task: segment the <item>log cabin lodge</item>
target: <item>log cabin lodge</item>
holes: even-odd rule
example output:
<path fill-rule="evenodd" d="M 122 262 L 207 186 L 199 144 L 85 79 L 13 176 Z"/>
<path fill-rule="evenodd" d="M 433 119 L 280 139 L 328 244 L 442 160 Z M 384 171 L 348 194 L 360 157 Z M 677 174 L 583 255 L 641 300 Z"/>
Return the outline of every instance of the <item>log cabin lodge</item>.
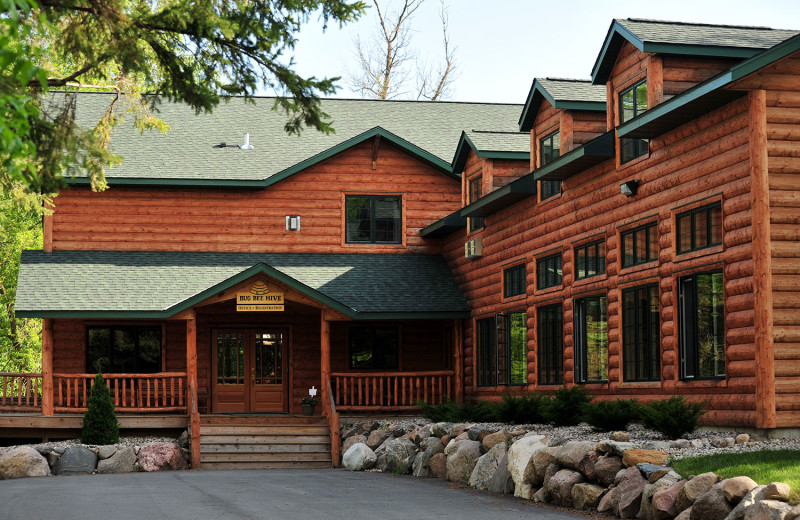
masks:
<path fill-rule="evenodd" d="M 634 398 L 646 400 L 678 395 L 709 402 L 705 424 L 779 434 L 800 428 L 800 36 L 797 31 L 627 19 L 612 22 L 588 80 L 535 78 L 524 105 L 325 99 L 321 108 L 331 116 L 336 133 L 288 136 L 270 98 L 229 99 L 208 115 L 166 102 L 159 115 L 172 127 L 167 134 L 139 134 L 129 123 L 115 131 L 110 145 L 126 160 L 106 172 L 111 189 L 96 194 L 80 176 L 56 197 L 54 212 L 44 218 L 44 250 L 23 252 L 16 305 L 17 316 L 43 318 L 42 374 L 2 374 L 0 429 L 3 433 L 78 427 L 94 373 L 106 374 L 123 428 L 190 428 L 194 467 L 336 465 L 339 459 L 339 414 L 413 411 L 418 400 L 497 398 L 507 392 L 552 392 L 561 386 L 584 385 L 597 399 Z M 110 103 L 107 92 L 72 95 L 79 123 L 89 126 Z M 255 437 L 277 438 L 283 425 L 306 435 L 308 445 L 294 453 L 269 447 L 259 454 Z M 301 401 L 311 387 L 320 389 L 321 406 L 312 417 L 301 417 Z M 253 442 L 246 451 L 229 444 Z"/>

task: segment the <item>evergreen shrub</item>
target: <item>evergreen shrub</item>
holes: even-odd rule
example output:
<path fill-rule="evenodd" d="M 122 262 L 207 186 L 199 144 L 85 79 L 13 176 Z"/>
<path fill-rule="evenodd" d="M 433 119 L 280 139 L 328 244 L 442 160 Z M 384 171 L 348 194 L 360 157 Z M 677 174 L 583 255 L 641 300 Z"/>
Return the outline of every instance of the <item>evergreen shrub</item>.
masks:
<path fill-rule="evenodd" d="M 502 396 L 502 401 L 498 403 L 492 403 L 490 406 L 492 410 L 493 420 L 503 423 L 510 424 L 538 424 L 547 423 L 549 419 L 549 415 L 550 397 L 540 394 L 533 394 L 525 393 L 520 395 L 506 394 Z"/>
<path fill-rule="evenodd" d="M 609 401 L 591 402 L 587 404 L 584 409 L 584 420 L 597 431 L 610 431 L 625 430 L 630 422 L 639 419 L 639 405 L 635 399 L 625 400 L 620 399 Z"/>
<path fill-rule="evenodd" d="M 693 432 L 697 427 L 699 418 L 705 413 L 706 402 L 687 402 L 684 396 L 674 396 L 668 399 L 654 401 L 640 406 L 639 412 L 645 426 L 657 431 L 669 439 L 677 439 L 686 434 Z"/>
<path fill-rule="evenodd" d="M 592 399 L 588 392 L 585 388 L 578 386 L 574 386 L 570 388 L 562 387 L 558 389 L 550 403 L 548 414 L 550 422 L 557 426 L 575 426 L 584 420 L 584 409 Z"/>
<path fill-rule="evenodd" d="M 114 404 L 109 390 L 101 373 L 98 373 L 95 378 L 88 402 L 88 409 L 83 418 L 81 442 L 85 444 L 97 445 L 116 444 L 119 439 L 119 424 L 114 409 Z"/>

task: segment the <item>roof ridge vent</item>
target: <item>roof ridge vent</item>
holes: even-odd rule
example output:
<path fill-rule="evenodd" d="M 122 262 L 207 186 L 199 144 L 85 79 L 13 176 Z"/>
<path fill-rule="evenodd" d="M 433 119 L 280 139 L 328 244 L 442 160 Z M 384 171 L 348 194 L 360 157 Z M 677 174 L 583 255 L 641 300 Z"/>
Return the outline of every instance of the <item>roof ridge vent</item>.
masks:
<path fill-rule="evenodd" d="M 247 150 L 251 150 L 254 148 L 253 147 L 250 143 L 250 134 L 245 132 L 244 137 L 244 144 L 240 145 L 239 146 L 240 149 Z"/>

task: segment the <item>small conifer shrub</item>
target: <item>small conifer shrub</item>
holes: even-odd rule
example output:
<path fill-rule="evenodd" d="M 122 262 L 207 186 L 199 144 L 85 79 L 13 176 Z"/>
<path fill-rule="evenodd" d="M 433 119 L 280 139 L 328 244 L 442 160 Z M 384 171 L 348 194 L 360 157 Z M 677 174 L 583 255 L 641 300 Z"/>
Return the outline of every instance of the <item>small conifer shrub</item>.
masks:
<path fill-rule="evenodd" d="M 588 392 L 585 388 L 578 386 L 574 386 L 570 388 L 562 387 L 557 390 L 550 404 L 548 412 L 550 422 L 557 426 L 574 426 L 583 421 L 584 413 L 584 409 L 592 399 Z"/>
<path fill-rule="evenodd" d="M 88 402 L 88 409 L 83 418 L 81 442 L 85 444 L 102 445 L 118 443 L 119 437 L 119 424 L 114 409 L 114 404 L 109 390 L 101 373 L 97 373 Z"/>
<path fill-rule="evenodd" d="M 706 402 L 687 402 L 684 396 L 674 396 L 668 399 L 653 401 L 641 406 L 639 412 L 645 426 L 657 431 L 670 440 L 678 439 L 685 434 L 692 433 L 697 427 L 699 418 L 705 413 Z"/>
<path fill-rule="evenodd" d="M 584 408 L 584 420 L 597 431 L 606 431 L 625 430 L 630 422 L 637 420 L 639 417 L 639 406 L 635 399 L 627 400 L 618 399 L 610 401 L 590 402 Z"/>

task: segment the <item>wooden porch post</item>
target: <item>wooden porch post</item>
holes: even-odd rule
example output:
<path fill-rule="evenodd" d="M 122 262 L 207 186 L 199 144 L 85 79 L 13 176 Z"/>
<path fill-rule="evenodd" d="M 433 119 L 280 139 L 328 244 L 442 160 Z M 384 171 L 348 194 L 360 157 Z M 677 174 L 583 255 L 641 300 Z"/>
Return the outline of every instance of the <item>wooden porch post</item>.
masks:
<path fill-rule="evenodd" d="M 324 309 L 320 313 L 321 317 L 320 326 L 321 350 L 321 397 L 323 413 L 325 414 L 329 428 L 331 443 L 331 462 L 333 467 L 339 467 L 340 463 L 341 448 L 340 444 L 339 415 L 333 403 L 333 397 L 331 394 L 331 364 L 330 341 L 330 323 L 326 318 Z"/>
<path fill-rule="evenodd" d="M 463 402 L 463 390 L 464 386 L 463 377 L 463 321 L 458 319 L 453 321 L 454 335 L 454 378 L 454 400 L 458 403 Z"/>
<path fill-rule="evenodd" d="M 42 321 L 42 415 L 47 416 L 54 416 L 54 396 L 53 373 L 53 338 L 52 319 L 44 318 Z"/>
<path fill-rule="evenodd" d="M 200 468 L 200 424 L 197 400 L 197 348 L 196 311 L 191 308 L 187 322 L 187 383 L 189 394 L 190 429 L 191 447 L 191 453 L 192 467 L 196 469 Z"/>

